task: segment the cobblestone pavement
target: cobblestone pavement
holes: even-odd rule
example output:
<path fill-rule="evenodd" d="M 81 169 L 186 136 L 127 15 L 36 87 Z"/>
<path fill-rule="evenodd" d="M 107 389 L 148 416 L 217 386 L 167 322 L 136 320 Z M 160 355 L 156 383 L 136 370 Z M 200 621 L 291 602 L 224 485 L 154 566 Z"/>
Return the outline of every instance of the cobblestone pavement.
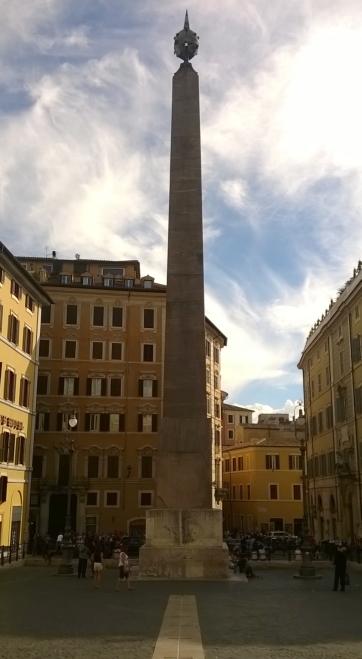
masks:
<path fill-rule="evenodd" d="M 351 572 L 351 586 L 343 593 L 332 593 L 332 570 L 322 570 L 322 580 L 308 583 L 292 579 L 292 572 L 288 570 L 259 571 L 260 578 L 248 582 L 200 582 L 134 581 L 134 592 L 115 592 L 116 570 L 107 570 L 100 591 L 94 591 L 91 579 L 82 580 L 72 577 L 54 577 L 54 568 L 23 568 L 0 572 L 0 657 L 30 659 L 100 659 L 103 655 L 109 659 L 151 659 L 170 594 L 196 595 L 197 605 L 206 659 L 362 659 L 362 631 L 361 618 L 362 596 L 362 572 Z"/>

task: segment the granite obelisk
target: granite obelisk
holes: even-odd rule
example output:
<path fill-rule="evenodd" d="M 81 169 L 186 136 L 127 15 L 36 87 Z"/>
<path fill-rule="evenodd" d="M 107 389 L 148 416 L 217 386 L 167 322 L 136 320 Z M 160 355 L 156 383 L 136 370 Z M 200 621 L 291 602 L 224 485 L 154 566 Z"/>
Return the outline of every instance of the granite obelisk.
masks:
<path fill-rule="evenodd" d="M 157 496 L 156 509 L 148 511 L 146 522 L 146 543 L 140 554 L 140 574 L 149 576 L 194 577 L 227 576 L 225 549 L 222 542 L 222 511 L 213 508 L 211 423 L 207 417 L 206 394 L 205 329 L 201 159 L 199 92 L 198 76 L 189 61 L 198 51 L 198 36 L 190 29 L 187 12 L 184 27 L 175 37 L 175 54 L 184 61 L 173 77 L 172 105 L 170 184 L 166 311 L 163 406 L 159 453 L 157 464 Z"/>

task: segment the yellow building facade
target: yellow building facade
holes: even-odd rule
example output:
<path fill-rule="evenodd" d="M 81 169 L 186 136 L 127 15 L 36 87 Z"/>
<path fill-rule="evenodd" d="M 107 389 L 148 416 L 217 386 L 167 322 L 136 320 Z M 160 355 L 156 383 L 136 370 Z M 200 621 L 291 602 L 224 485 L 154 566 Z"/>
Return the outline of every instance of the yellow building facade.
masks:
<path fill-rule="evenodd" d="M 317 541 L 340 538 L 352 543 L 362 536 L 362 479 L 361 475 L 362 461 L 362 371 L 361 348 L 362 320 L 362 272 L 360 263 L 352 277 L 341 290 L 337 300 L 333 302 L 310 332 L 298 366 L 303 372 L 305 411 L 308 427 L 307 453 L 310 525 Z"/>
<path fill-rule="evenodd" d="M 32 528 L 43 536 L 47 533 L 54 537 L 63 529 L 70 464 L 63 447 L 67 437 L 75 441 L 75 451 L 72 463 L 72 528 L 78 532 L 106 532 L 143 533 L 145 526 L 146 511 L 154 506 L 157 486 L 157 456 L 160 422 L 162 415 L 164 341 L 165 332 L 166 287 L 155 282 L 152 277 L 141 277 L 139 261 L 93 261 L 29 258 L 18 258 L 39 281 L 52 297 L 54 305 L 43 313 L 39 348 L 40 358 L 31 504 Z M 208 414 L 212 418 L 214 467 L 213 481 L 216 492 L 221 484 L 221 421 L 220 354 L 227 340 L 210 321 L 206 320 L 206 345 Z M 70 432 L 68 421 L 74 413 L 78 422 L 74 431 Z M 222 505 L 215 500 L 215 507 Z"/>
<path fill-rule="evenodd" d="M 40 330 L 40 317 L 42 305 L 49 305 L 51 301 L 48 295 L 26 271 L 6 247 L 0 241 L 0 431 L 1 435 L 0 458 L 0 546 L 15 546 L 27 541 L 30 485 L 35 414 L 35 402 L 38 364 L 38 342 Z"/>
<path fill-rule="evenodd" d="M 235 446 L 223 447 L 223 486 L 227 497 L 223 503 L 224 531 L 231 531 L 236 529 L 245 533 L 258 531 L 264 533 L 272 531 L 286 531 L 293 535 L 301 534 L 303 513 L 300 444 L 295 438 L 293 423 L 289 422 L 280 426 L 261 424 L 240 424 L 235 430 Z"/>

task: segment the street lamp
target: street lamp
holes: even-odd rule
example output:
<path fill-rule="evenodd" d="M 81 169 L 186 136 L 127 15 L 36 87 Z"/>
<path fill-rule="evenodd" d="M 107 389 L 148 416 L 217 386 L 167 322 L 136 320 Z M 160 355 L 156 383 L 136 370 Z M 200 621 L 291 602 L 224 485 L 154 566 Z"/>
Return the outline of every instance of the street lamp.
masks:
<path fill-rule="evenodd" d="M 69 456 L 69 473 L 67 495 L 67 510 L 65 522 L 65 527 L 62 544 L 62 555 L 61 562 L 58 569 L 58 574 L 73 574 L 73 568 L 72 559 L 73 547 L 71 541 L 71 499 L 72 477 L 72 463 L 74 454 L 78 446 L 72 437 L 70 440 L 66 431 L 65 443 L 60 446 L 63 454 Z M 77 425 L 77 419 L 74 414 L 68 421 L 68 425 L 72 431 Z"/>
<path fill-rule="evenodd" d="M 307 579 L 318 579 L 322 576 L 317 574 L 311 558 L 312 554 L 312 547 L 310 543 L 310 537 L 307 500 L 307 485 L 306 462 L 306 438 L 305 429 L 306 421 L 301 408 L 299 411 L 299 416 L 296 418 L 294 414 L 295 436 L 300 443 L 302 474 L 302 488 L 303 510 L 302 547 L 301 545 L 302 563 L 298 574 L 294 575 L 294 578 Z"/>

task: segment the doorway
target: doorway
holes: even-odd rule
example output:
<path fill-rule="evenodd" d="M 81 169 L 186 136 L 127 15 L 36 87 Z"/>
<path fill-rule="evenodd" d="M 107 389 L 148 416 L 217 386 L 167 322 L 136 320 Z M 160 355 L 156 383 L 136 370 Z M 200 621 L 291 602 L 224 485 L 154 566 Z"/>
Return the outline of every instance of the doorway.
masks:
<path fill-rule="evenodd" d="M 67 507 L 67 494 L 52 494 L 50 497 L 48 527 L 48 533 L 51 538 L 56 538 L 58 534 L 64 532 Z M 77 494 L 71 494 L 71 525 L 72 531 L 76 531 Z"/>

